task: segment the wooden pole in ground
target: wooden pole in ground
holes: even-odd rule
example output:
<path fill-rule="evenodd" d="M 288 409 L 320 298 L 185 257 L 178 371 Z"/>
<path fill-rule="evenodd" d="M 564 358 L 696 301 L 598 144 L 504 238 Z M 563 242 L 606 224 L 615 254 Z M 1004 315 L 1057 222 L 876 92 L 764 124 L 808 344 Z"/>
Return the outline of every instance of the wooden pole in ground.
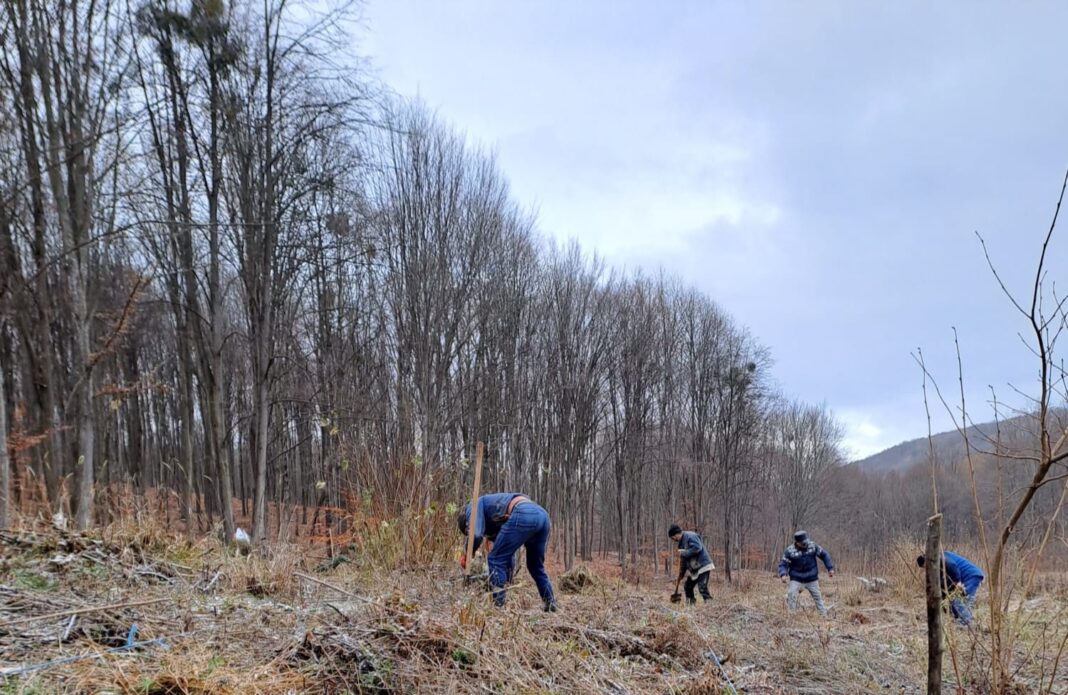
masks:
<path fill-rule="evenodd" d="M 466 558 L 465 575 L 469 576 L 471 572 L 473 563 L 474 543 L 478 514 L 478 501 L 480 493 L 481 474 L 484 448 L 483 442 L 479 441 L 476 448 L 475 469 L 475 474 L 471 502 L 471 510 L 468 522 L 468 534 L 466 550 Z"/>
<path fill-rule="evenodd" d="M 928 654 L 927 695 L 940 695 L 942 680 L 942 662 L 943 646 L 941 601 L 942 597 L 941 567 L 942 561 L 941 534 L 942 514 L 936 514 L 928 519 L 925 555 L 925 582 L 928 635 Z"/>

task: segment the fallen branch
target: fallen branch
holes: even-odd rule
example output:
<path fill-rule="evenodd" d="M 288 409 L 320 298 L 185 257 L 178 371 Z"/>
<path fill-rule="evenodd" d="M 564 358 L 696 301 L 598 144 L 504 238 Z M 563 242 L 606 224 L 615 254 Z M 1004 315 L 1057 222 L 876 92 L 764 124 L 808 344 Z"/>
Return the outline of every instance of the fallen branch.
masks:
<path fill-rule="evenodd" d="M 341 594 L 368 604 L 374 605 L 378 603 L 376 600 L 353 593 L 327 582 L 299 572 L 294 572 L 293 576 L 297 577 L 333 590 Z"/>
<path fill-rule="evenodd" d="M 654 663 L 666 662 L 674 666 L 678 666 L 676 660 L 669 655 L 658 652 L 639 637 L 619 632 L 614 632 L 566 624 L 553 625 L 551 629 L 560 634 L 580 636 L 592 645 L 598 643 L 615 651 L 621 656 L 639 656 Z"/>
<path fill-rule="evenodd" d="M 172 600 L 169 598 L 159 598 L 142 601 L 127 602 L 102 606 L 75 609 L 67 610 L 46 614 L 21 618 L 3 623 L 2 627 L 7 627 L 18 624 L 42 620 L 79 615 L 116 609 L 134 607 L 154 604 Z"/>
<path fill-rule="evenodd" d="M 738 695 L 737 691 L 732 681 L 726 672 L 718 656 L 714 650 L 709 650 L 708 655 L 714 662 L 723 678 L 725 679 L 729 687 L 729 692 L 733 695 Z"/>
<path fill-rule="evenodd" d="M 214 575 L 207 585 L 200 589 L 203 593 L 209 593 L 211 592 L 222 575 L 222 571 L 220 568 Z"/>
<path fill-rule="evenodd" d="M 0 676 L 7 677 L 20 675 L 88 659 L 101 658 L 109 654 L 128 652 L 150 646 L 159 646 L 164 649 L 169 649 L 168 644 L 161 638 L 139 642 L 135 641 L 137 633 L 137 625 L 133 624 L 128 633 L 126 643 L 122 646 L 111 648 L 104 651 L 72 656 L 19 667 L 10 667 L 0 668 Z"/>

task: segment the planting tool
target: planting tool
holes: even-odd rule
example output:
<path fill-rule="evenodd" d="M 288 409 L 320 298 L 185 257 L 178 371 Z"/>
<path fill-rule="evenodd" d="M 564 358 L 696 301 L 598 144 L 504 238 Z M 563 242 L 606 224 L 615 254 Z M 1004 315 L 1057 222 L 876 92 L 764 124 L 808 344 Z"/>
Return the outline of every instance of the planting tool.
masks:
<path fill-rule="evenodd" d="M 674 591 L 669 598 L 672 603 L 677 603 L 681 602 L 682 597 L 679 591 L 679 585 L 681 581 L 681 577 L 677 578 L 677 579 Z"/>
<path fill-rule="evenodd" d="M 471 509 L 468 521 L 468 535 L 466 548 L 464 572 L 468 577 L 471 573 L 475 534 L 477 523 L 478 507 L 484 447 L 484 443 L 479 441 L 476 448 L 475 475 L 471 503 Z"/>

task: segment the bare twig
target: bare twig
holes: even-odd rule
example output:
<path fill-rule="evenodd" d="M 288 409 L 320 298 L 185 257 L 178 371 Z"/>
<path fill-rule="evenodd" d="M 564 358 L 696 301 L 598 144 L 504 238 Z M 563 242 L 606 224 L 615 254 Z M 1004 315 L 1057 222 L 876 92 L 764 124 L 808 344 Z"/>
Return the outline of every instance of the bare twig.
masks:
<path fill-rule="evenodd" d="M 293 576 L 297 577 L 332 590 L 346 596 L 360 601 L 365 603 L 374 605 L 378 603 L 377 600 L 359 595 L 348 591 L 333 584 L 299 572 L 294 572 Z"/>
<path fill-rule="evenodd" d="M 111 604 L 103 606 L 91 607 L 60 611 L 52 613 L 34 616 L 30 616 L 6 622 L 2 626 L 6 628 L 13 625 L 36 621 L 84 614 L 126 608 L 142 606 L 160 603 L 172 600 L 171 598 L 158 598 L 149 600 Z"/>

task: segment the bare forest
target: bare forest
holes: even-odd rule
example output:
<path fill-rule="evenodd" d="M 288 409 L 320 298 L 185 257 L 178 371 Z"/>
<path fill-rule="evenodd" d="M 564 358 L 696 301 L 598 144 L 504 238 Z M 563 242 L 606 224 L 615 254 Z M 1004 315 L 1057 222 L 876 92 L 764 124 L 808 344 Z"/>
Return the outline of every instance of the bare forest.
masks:
<path fill-rule="evenodd" d="M 463 498 L 476 440 L 487 442 L 486 489 L 518 489 L 541 499 L 556 521 L 555 547 L 566 566 L 599 553 L 616 553 L 625 570 L 653 561 L 669 520 L 682 520 L 713 535 L 728 567 L 773 556 L 788 530 L 814 518 L 831 471 L 843 462 L 840 429 L 824 406 L 794 402 L 775 391 L 772 356 L 736 319 L 674 278 L 608 268 L 592 250 L 546 241 L 490 156 L 420 105 L 404 102 L 364 75 L 350 51 L 343 12 L 314 16 L 286 2 L 257 5 L 205 3 L 11 3 L 2 14 L 2 317 L 0 341 L 11 484 L 5 515 L 63 513 L 80 529 L 108 521 L 117 499 L 150 491 L 171 520 L 198 534 L 218 523 L 232 537 L 236 515 L 249 517 L 254 540 L 298 531 L 317 516 L 367 503 L 384 519 Z"/>

